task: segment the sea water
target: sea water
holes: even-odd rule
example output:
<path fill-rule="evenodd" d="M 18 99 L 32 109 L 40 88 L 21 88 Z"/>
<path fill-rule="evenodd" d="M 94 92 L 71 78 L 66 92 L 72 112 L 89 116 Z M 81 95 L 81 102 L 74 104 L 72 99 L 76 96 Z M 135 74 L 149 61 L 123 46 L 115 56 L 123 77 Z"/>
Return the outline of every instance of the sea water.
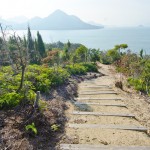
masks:
<path fill-rule="evenodd" d="M 124 43 L 127 44 L 128 44 L 128 49 L 132 50 L 133 52 L 140 53 L 138 52 L 142 49 L 147 53 L 145 54 L 150 54 L 150 27 L 122 27 L 118 28 L 118 27 L 113 28 L 115 27 L 110 28 L 106 27 L 107 28 L 92 30 L 39 30 L 40 34 L 42 35 L 43 41 L 47 43 L 51 43 L 59 41 L 64 42 L 66 43 L 68 40 L 72 43 L 80 43 L 84 45 L 89 48 L 94 48 L 102 50 L 105 50 L 112 49 L 115 45 Z M 17 33 L 22 36 L 27 34 L 27 31 L 25 30 L 18 30 Z M 37 31 L 33 30 L 31 30 L 33 38 L 36 38 Z"/>

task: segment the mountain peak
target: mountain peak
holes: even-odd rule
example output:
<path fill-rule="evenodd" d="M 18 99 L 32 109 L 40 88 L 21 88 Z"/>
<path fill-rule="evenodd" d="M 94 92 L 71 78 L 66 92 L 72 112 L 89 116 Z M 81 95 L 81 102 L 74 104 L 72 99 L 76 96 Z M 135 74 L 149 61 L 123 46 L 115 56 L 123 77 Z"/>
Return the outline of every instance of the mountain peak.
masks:
<path fill-rule="evenodd" d="M 58 9 L 51 14 L 50 15 L 50 16 L 54 15 L 55 17 L 55 15 L 59 16 L 64 15 L 68 15 L 66 13 L 59 9 Z"/>
<path fill-rule="evenodd" d="M 89 24 L 83 21 L 77 17 L 73 15 L 69 15 L 61 10 L 58 9 L 48 16 L 44 18 L 42 18 L 36 17 L 29 20 L 25 23 L 18 25 L 14 25 L 14 28 L 19 29 L 26 29 L 26 27 L 27 23 L 30 24 L 31 29 L 38 30 L 71 30 L 88 29 L 98 29 L 103 27 L 101 27 Z"/>

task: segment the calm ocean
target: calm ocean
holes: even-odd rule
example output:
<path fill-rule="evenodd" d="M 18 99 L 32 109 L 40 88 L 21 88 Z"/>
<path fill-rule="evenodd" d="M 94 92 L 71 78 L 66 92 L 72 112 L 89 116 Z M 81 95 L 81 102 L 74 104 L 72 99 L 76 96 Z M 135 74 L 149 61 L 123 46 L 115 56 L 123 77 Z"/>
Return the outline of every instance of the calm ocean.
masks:
<path fill-rule="evenodd" d="M 63 42 L 67 42 L 68 40 L 73 43 L 80 43 L 88 47 L 89 48 L 98 48 L 101 50 L 106 50 L 110 49 L 114 47 L 114 45 L 123 43 L 128 44 L 129 48 L 127 48 L 133 51 L 138 53 L 141 49 L 144 49 L 148 55 L 149 53 L 150 55 L 150 27 L 137 27 L 133 28 L 129 27 L 131 28 L 106 28 L 95 30 L 41 30 L 39 31 L 43 38 L 44 42 L 48 43 L 60 41 Z M 26 35 L 27 31 L 23 30 L 20 30 L 16 32 L 20 35 Z M 35 37 L 36 37 L 36 35 L 37 31 L 33 30 L 32 31 L 32 36 Z"/>

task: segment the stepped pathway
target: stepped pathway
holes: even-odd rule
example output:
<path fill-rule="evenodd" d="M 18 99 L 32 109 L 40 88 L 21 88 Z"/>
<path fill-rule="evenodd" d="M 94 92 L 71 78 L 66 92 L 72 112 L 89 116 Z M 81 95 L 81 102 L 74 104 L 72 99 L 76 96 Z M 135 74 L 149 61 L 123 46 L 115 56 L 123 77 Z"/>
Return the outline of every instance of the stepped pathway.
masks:
<path fill-rule="evenodd" d="M 136 120 L 136 116 L 129 111 L 128 107 L 125 103 L 126 98 L 122 94 L 117 92 L 116 88 L 114 86 L 114 79 L 109 74 L 108 69 L 103 68 L 103 73 L 107 76 L 103 76 L 96 79 L 85 81 L 79 84 L 78 97 L 75 103 L 70 104 L 70 108 L 66 113 L 69 119 L 66 128 L 66 136 L 64 136 L 64 143 L 60 144 L 60 150 L 90 150 L 92 149 L 97 150 L 150 150 L 150 137 L 146 133 L 148 129 L 144 127 Z"/>

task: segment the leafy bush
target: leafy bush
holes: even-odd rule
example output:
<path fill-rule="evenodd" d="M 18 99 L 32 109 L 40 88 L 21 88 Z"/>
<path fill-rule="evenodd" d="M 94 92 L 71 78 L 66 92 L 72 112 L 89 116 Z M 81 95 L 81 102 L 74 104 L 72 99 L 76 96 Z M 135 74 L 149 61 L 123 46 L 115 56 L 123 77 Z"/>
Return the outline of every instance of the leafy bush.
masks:
<path fill-rule="evenodd" d="M 50 68 L 42 66 L 34 65 L 33 66 L 29 66 L 29 71 L 31 71 L 26 73 L 27 80 L 30 80 L 33 84 L 35 88 L 35 91 L 39 91 L 38 90 L 44 93 L 49 91 L 52 86 L 57 86 L 62 84 L 66 81 L 65 80 L 71 75 L 67 72 L 68 71 L 60 67 L 54 68 Z"/>
<path fill-rule="evenodd" d="M 36 79 L 35 85 L 36 91 L 47 92 L 48 92 L 50 88 L 51 82 L 48 78 L 48 75 L 43 73 L 43 74 L 40 75 L 35 77 Z"/>
<path fill-rule="evenodd" d="M 82 64 L 85 68 L 87 73 L 88 72 L 98 72 L 98 71 L 97 67 L 95 63 L 82 63 Z"/>
<path fill-rule="evenodd" d="M 19 105 L 19 104 L 23 97 L 21 94 L 17 94 L 16 92 L 11 92 L 13 93 L 8 93 L 0 96 L 0 108 L 2 109 L 14 107 L 18 105 Z"/>
<path fill-rule="evenodd" d="M 100 62 L 104 64 L 108 64 L 107 65 L 112 63 L 112 58 L 109 56 L 108 56 L 106 52 L 101 52 L 100 57 Z"/>
<path fill-rule="evenodd" d="M 95 64 L 85 63 L 81 63 L 83 64 L 67 65 L 66 68 L 58 67 L 52 68 L 44 66 L 33 65 L 29 65 L 26 71 L 24 80 L 24 84 L 22 90 L 18 93 L 16 92 L 19 86 L 21 76 L 20 74 L 14 75 L 11 69 L 11 67 L 2 67 L 0 73 L 0 108 L 10 108 L 14 107 L 18 105 L 22 102 L 29 103 L 33 103 L 35 99 L 36 95 L 35 92 L 40 90 L 43 94 L 44 93 L 48 92 L 52 87 L 61 85 L 62 84 L 68 79 L 70 75 L 81 75 L 86 74 L 87 71 L 97 71 L 96 65 Z"/>
<path fill-rule="evenodd" d="M 145 89 L 143 85 L 143 81 L 140 79 L 132 78 L 128 78 L 128 81 L 131 86 L 134 86 L 135 90 L 140 91 L 145 91 Z"/>
<path fill-rule="evenodd" d="M 50 70 L 48 74 L 48 77 L 51 82 L 52 87 L 53 86 L 57 86 L 60 85 L 64 83 L 66 79 L 68 79 L 70 75 L 67 71 L 68 70 L 62 69 L 60 66 L 59 68 L 51 69 Z"/>
<path fill-rule="evenodd" d="M 87 73 L 85 72 L 87 72 L 85 67 L 83 65 L 79 64 L 76 64 L 72 65 L 67 65 L 66 68 L 68 72 L 72 75 L 83 75 Z"/>

